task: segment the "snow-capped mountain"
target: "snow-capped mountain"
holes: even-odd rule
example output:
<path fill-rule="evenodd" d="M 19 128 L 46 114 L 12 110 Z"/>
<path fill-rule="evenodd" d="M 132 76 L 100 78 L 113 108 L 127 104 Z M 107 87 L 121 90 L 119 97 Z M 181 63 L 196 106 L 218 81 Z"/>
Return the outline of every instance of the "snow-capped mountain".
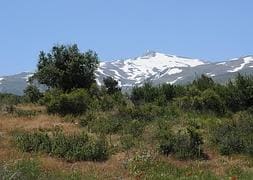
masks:
<path fill-rule="evenodd" d="M 155 85 L 164 83 L 177 84 L 182 84 L 190 82 L 195 79 L 198 75 L 205 74 L 211 77 L 220 82 L 224 82 L 235 75 L 239 72 L 246 73 L 253 73 L 253 56 L 249 56 L 238 58 L 231 59 L 226 61 L 218 62 L 209 62 L 204 60 L 195 59 L 172 55 L 168 55 L 160 53 L 154 52 L 148 52 L 142 56 L 132 59 L 112 61 L 110 62 L 102 62 L 97 72 L 97 83 L 102 85 L 103 78 L 107 76 L 111 76 L 118 80 L 121 87 L 124 88 L 130 88 L 133 86 L 142 84 L 146 81 L 152 82 Z"/>
<path fill-rule="evenodd" d="M 194 67 L 205 64 L 202 60 L 186 58 L 172 55 L 168 55 L 160 53 L 150 51 L 142 56 L 132 59 L 112 61 L 110 62 L 104 62 L 100 63 L 100 66 L 97 71 L 97 83 L 101 85 L 103 81 L 103 77 L 111 76 L 118 80 L 120 84 L 120 86 L 125 87 L 130 87 L 134 85 L 140 85 L 145 81 L 152 77 L 159 78 L 165 75 L 170 75 L 177 74 L 182 72 L 184 68 L 189 68 Z"/>
<path fill-rule="evenodd" d="M 202 74 L 205 74 L 211 77 L 218 82 L 225 83 L 228 79 L 232 79 L 238 72 L 245 74 L 253 74 L 253 56 L 247 56 L 239 58 L 236 58 L 220 62 L 212 62 L 172 55 L 155 52 L 149 51 L 141 56 L 131 59 L 101 62 L 96 74 L 97 78 L 96 80 L 98 85 L 102 85 L 104 77 L 111 76 L 118 81 L 123 90 L 131 89 L 134 86 L 138 86 L 148 81 L 156 85 L 164 83 L 177 84 L 185 84 L 190 82 Z M 17 94 L 22 94 L 24 89 L 27 85 L 27 80 L 33 74 L 28 72 L 24 72 L 22 73 L 10 76 L 6 76 L 0 77 L 0 92 L 5 92 Z"/>

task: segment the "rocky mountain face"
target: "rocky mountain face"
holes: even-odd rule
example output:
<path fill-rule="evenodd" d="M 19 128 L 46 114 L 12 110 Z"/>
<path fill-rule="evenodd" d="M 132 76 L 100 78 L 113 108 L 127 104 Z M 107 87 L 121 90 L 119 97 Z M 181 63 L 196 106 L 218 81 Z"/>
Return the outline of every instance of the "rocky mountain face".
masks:
<path fill-rule="evenodd" d="M 177 84 L 185 84 L 190 82 L 202 74 L 212 77 L 216 82 L 224 83 L 228 80 L 233 78 L 237 73 L 248 74 L 253 74 L 253 56 L 247 56 L 220 62 L 211 62 L 190 58 L 164 54 L 150 51 L 139 57 L 131 59 L 101 62 L 96 74 L 97 78 L 96 80 L 98 85 L 103 85 L 103 77 L 111 76 L 118 81 L 123 90 L 128 90 L 135 86 L 139 86 L 146 82 L 150 82 L 155 85 L 164 83 Z M 32 74 L 30 71 L 14 75 L 0 77 L 0 92 L 6 92 L 21 95 L 24 89 L 27 85 L 27 80 Z"/>

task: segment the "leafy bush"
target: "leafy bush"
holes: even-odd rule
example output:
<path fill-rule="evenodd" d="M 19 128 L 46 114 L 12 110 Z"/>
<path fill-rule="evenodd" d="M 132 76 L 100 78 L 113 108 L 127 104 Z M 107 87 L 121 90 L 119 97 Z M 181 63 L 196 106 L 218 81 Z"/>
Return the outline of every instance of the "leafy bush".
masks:
<path fill-rule="evenodd" d="M 225 109 L 225 104 L 222 99 L 214 90 L 210 89 L 204 90 L 202 93 L 197 90 L 196 92 L 192 92 L 193 90 L 192 88 L 189 93 L 194 96 L 184 96 L 176 99 L 176 105 L 177 103 L 180 108 L 190 111 L 191 110 L 200 112 L 204 113 L 211 112 L 209 113 L 214 113 L 218 115 L 222 115 L 225 113 L 226 107 Z"/>
<path fill-rule="evenodd" d="M 115 103 L 115 102 L 112 97 L 112 96 L 105 94 L 107 95 L 102 96 L 99 105 L 100 103 L 100 107 L 102 111 L 105 111 L 112 110 L 116 104 Z"/>
<path fill-rule="evenodd" d="M 55 131 L 51 137 L 45 132 L 38 132 L 30 133 L 26 132 L 18 133 L 15 138 L 16 143 L 19 148 L 25 152 L 45 152 L 71 161 L 75 161 L 88 160 L 97 161 L 106 160 L 108 157 L 108 149 L 106 141 L 102 139 L 95 139 L 90 137 L 86 134 L 82 133 L 83 134 L 77 134 L 65 136 L 63 132 L 59 131 Z"/>
<path fill-rule="evenodd" d="M 177 157 L 181 159 L 196 158 L 204 158 L 203 148 L 202 147 L 203 143 L 203 139 L 201 135 L 197 129 L 193 127 L 189 127 L 186 129 L 181 129 L 176 132 L 174 132 L 167 126 L 163 123 L 164 124 L 160 124 L 160 125 L 157 136 L 159 143 L 159 149 L 162 154 L 166 155 L 173 154 Z"/>
<path fill-rule="evenodd" d="M 229 155 L 235 153 L 240 153 L 253 155 L 253 150 L 252 152 L 253 144 L 253 123 L 252 118 L 253 120 L 253 115 L 249 113 L 243 112 L 236 114 L 231 120 L 227 120 L 220 123 L 217 123 L 213 128 L 213 142 L 217 144 L 222 155 Z"/>
<path fill-rule="evenodd" d="M 28 85 L 24 91 L 24 94 L 26 95 L 24 95 L 27 102 L 36 103 L 37 103 L 42 96 L 42 94 L 36 86 L 32 85 Z"/>
<path fill-rule="evenodd" d="M 42 172 L 41 172 L 39 163 L 37 161 L 28 159 L 23 159 L 25 160 L 20 160 L 16 163 L 13 165 L 11 165 L 3 167 L 0 166 L 0 179 L 6 180 L 9 179 L 28 180 L 33 180 L 42 179 Z"/>
<path fill-rule="evenodd" d="M 132 135 L 128 134 L 124 135 L 120 137 L 120 141 L 122 149 L 127 151 L 128 154 L 128 150 L 132 148 L 135 144 L 134 137 Z"/>
<path fill-rule="evenodd" d="M 215 93 L 216 92 L 210 89 L 208 89 L 203 92 L 201 96 L 203 105 L 203 109 L 206 111 L 212 111 L 216 113 L 222 115 L 220 114 L 224 114 L 225 110 L 225 106 L 224 103 L 219 95 Z"/>
<path fill-rule="evenodd" d="M 19 96 L 10 94 L 0 93 L 0 111 L 1 111 L 9 113 L 13 113 L 15 109 L 15 105 L 17 105 L 17 104 L 22 102 L 23 100 L 23 98 Z"/>
<path fill-rule="evenodd" d="M 89 108 L 90 98 L 86 90 L 82 89 L 73 90 L 73 91 L 69 93 L 62 93 L 61 91 L 57 90 L 46 93 L 44 101 L 46 106 L 49 113 L 57 113 L 61 115 L 65 115 L 69 114 L 78 115 L 83 113 Z"/>
<path fill-rule="evenodd" d="M 117 92 L 121 91 L 121 89 L 118 85 L 118 81 L 109 76 L 109 77 L 104 78 L 103 81 L 104 84 L 107 90 L 108 95 L 109 94 L 113 94 Z"/>
<path fill-rule="evenodd" d="M 159 106 L 148 103 L 146 104 L 145 104 L 137 106 L 121 106 L 119 109 L 119 113 L 121 116 L 126 118 L 129 119 L 147 120 L 148 121 L 156 119 L 158 117 L 163 115 L 164 113 L 164 108 Z"/>
<path fill-rule="evenodd" d="M 128 122 L 127 123 L 124 127 L 124 133 L 126 134 L 130 134 L 134 137 L 138 137 L 142 135 L 143 131 L 144 131 L 145 125 L 144 123 L 138 120 L 132 120 Z"/>
<path fill-rule="evenodd" d="M 117 118 L 104 116 L 98 115 L 98 116 L 88 122 L 88 126 L 89 130 L 90 130 L 95 133 L 102 134 L 114 134 L 118 132 L 121 129 L 122 125 L 119 119 Z"/>
<path fill-rule="evenodd" d="M 192 85 L 196 87 L 201 91 L 203 91 L 207 89 L 210 89 L 214 88 L 215 84 L 212 78 L 202 74 L 201 77 L 200 77 L 193 81 Z"/>

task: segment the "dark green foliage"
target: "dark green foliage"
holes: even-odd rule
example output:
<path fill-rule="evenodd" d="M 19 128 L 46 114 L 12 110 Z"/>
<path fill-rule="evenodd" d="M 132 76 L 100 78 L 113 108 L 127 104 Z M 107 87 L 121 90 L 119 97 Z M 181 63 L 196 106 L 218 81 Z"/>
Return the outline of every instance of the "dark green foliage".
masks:
<path fill-rule="evenodd" d="M 238 74 L 234 82 L 230 81 L 227 85 L 227 88 L 224 94 L 225 99 L 227 107 L 233 111 L 237 111 L 246 109 L 253 106 L 253 76 L 243 76 L 240 74 Z"/>
<path fill-rule="evenodd" d="M 22 132 L 18 133 L 15 137 L 15 142 L 16 140 L 17 145 L 22 151 L 27 152 L 37 152 L 41 151 L 49 153 L 51 150 L 52 146 L 51 141 L 49 137 L 46 133 L 38 131 L 30 134 L 31 133 Z"/>
<path fill-rule="evenodd" d="M 105 94 L 107 95 L 102 96 L 100 101 L 99 104 L 102 111 L 106 111 L 111 110 L 114 108 L 115 104 L 114 100 L 113 100 L 112 96 Z"/>
<path fill-rule="evenodd" d="M 124 135 L 120 137 L 120 141 L 122 149 L 128 152 L 128 150 L 132 148 L 135 144 L 134 138 L 133 135 L 127 134 L 125 135 Z"/>
<path fill-rule="evenodd" d="M 24 91 L 25 97 L 26 101 L 33 103 L 37 103 L 42 96 L 42 94 L 36 86 L 32 85 L 28 85 Z"/>
<path fill-rule="evenodd" d="M 207 89 L 202 92 L 199 91 L 195 88 L 190 88 L 188 92 L 189 93 L 188 96 L 181 97 L 176 99 L 176 101 L 179 107 L 185 110 L 190 111 L 197 111 L 203 113 L 214 113 L 218 115 L 222 115 L 225 113 L 226 109 L 225 104 L 222 98 L 212 89 Z"/>
<path fill-rule="evenodd" d="M 240 153 L 253 155 L 252 146 L 253 148 L 253 115 L 249 113 L 245 112 L 242 112 L 237 114 L 230 120 L 220 122 L 213 129 L 213 139 L 214 143 L 218 144 L 221 153 L 225 155 L 229 155 L 235 153 Z"/>
<path fill-rule="evenodd" d="M 142 87 L 134 87 L 132 91 L 131 98 L 132 101 L 136 104 L 143 103 L 154 102 L 157 97 L 158 97 L 158 93 L 157 88 L 153 86 L 149 83 L 145 83 Z"/>
<path fill-rule="evenodd" d="M 174 132 L 168 126 L 165 122 L 160 122 L 158 126 L 157 138 L 159 142 L 159 149 L 162 154 L 166 155 L 173 154 L 177 157 L 181 159 L 196 158 L 204 158 L 203 147 L 202 148 L 203 143 L 203 139 L 199 131 L 195 128 L 191 126 L 186 129 L 181 129 Z"/>
<path fill-rule="evenodd" d="M 47 107 L 48 112 L 51 113 L 57 113 L 61 115 L 65 115 L 69 114 L 78 115 L 84 113 L 89 107 L 90 102 L 91 100 L 89 95 L 86 90 L 82 89 L 73 90 L 73 91 L 69 93 L 61 93 L 63 92 L 57 90 L 55 91 L 51 91 L 45 94 L 44 102 Z"/>
<path fill-rule="evenodd" d="M 20 160 L 15 163 L 14 165 L 10 165 L 6 167 L 1 167 L 1 164 L 0 167 L 0 179 L 3 180 L 7 180 L 11 179 L 18 180 L 33 180 L 42 179 L 42 172 L 41 172 L 39 163 L 37 161 L 28 159 L 23 159 L 25 160 Z"/>
<path fill-rule="evenodd" d="M 108 134 L 116 134 L 120 129 L 121 131 L 122 125 L 122 121 L 121 123 L 119 119 L 112 117 L 102 116 L 99 116 L 95 117 L 91 120 L 88 123 L 88 129 L 95 133 L 103 135 Z"/>
<path fill-rule="evenodd" d="M 100 138 L 96 139 L 90 137 L 86 134 L 82 133 L 83 134 L 66 135 L 60 131 L 54 131 L 51 137 L 45 132 L 39 132 L 29 133 L 27 132 L 19 133 L 15 136 L 15 140 L 17 145 L 22 151 L 27 152 L 42 152 L 49 153 L 56 156 L 63 158 L 70 161 L 80 161 L 85 160 L 100 161 L 108 159 L 108 149 L 106 141 Z"/>
<path fill-rule="evenodd" d="M 108 94 L 113 94 L 117 92 L 121 91 L 121 89 L 122 88 L 118 87 L 118 81 L 117 81 L 111 77 L 107 77 L 103 79 L 103 82 L 106 88 Z"/>
<path fill-rule="evenodd" d="M 133 136 L 133 137 L 137 137 L 141 136 L 144 130 L 145 126 L 146 125 L 142 122 L 137 120 L 133 120 L 128 122 L 127 123 L 124 127 L 124 129 L 123 129 L 125 134 L 129 134 Z"/>
<path fill-rule="evenodd" d="M 146 121 L 154 120 L 158 117 L 163 115 L 164 113 L 164 108 L 159 106 L 147 103 L 142 105 L 136 106 L 132 106 L 126 107 L 128 106 L 123 106 L 119 107 L 119 113 L 121 117 L 129 119 L 148 120 Z"/>
<path fill-rule="evenodd" d="M 37 67 L 37 71 L 34 75 L 33 79 L 37 79 L 39 83 L 44 84 L 51 88 L 58 88 L 63 90 L 68 91 L 74 88 L 89 88 L 95 81 L 95 75 L 94 73 L 98 66 L 98 58 L 96 52 L 90 51 L 84 53 L 80 52 L 76 44 L 69 46 L 62 45 L 58 45 L 53 47 L 50 53 L 41 52 L 39 56 L 39 61 Z"/>
<path fill-rule="evenodd" d="M 206 89 L 201 95 L 202 106 L 205 112 L 206 111 L 212 111 L 220 115 L 222 115 L 225 111 L 225 107 L 224 102 L 223 102 L 221 97 L 213 90 L 211 89 Z"/>
<path fill-rule="evenodd" d="M 176 90 L 175 86 L 174 86 L 170 84 L 162 84 L 160 88 L 166 99 L 166 101 L 171 101 L 176 95 Z"/>
<path fill-rule="evenodd" d="M 16 95 L 10 94 L 0 93 L 0 107 L 6 105 L 15 105 L 22 102 L 23 98 L 22 100 L 22 97 Z"/>
<path fill-rule="evenodd" d="M 25 110 L 14 108 L 13 112 L 12 112 L 15 116 L 20 117 L 26 117 L 31 118 L 37 115 L 39 113 L 33 110 Z"/>
<path fill-rule="evenodd" d="M 196 86 L 200 91 L 203 91 L 207 89 L 211 89 L 213 88 L 215 84 L 212 78 L 205 75 L 201 75 L 201 77 L 196 79 L 197 80 L 194 80 L 192 84 L 194 85 L 192 86 Z"/>
<path fill-rule="evenodd" d="M 72 171 L 68 173 L 69 172 L 61 171 L 45 171 L 41 164 L 38 160 L 34 159 L 23 159 L 13 162 L 9 162 L 6 164 L 2 164 L 0 161 L 0 179 L 3 180 L 75 180 L 92 179 L 96 179 L 96 175 L 87 173 L 83 174 L 75 170 Z"/>

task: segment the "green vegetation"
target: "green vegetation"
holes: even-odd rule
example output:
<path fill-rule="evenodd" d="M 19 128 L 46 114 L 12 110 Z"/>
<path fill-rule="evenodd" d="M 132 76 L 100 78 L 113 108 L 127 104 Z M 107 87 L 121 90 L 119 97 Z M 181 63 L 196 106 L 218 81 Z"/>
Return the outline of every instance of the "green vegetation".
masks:
<path fill-rule="evenodd" d="M 42 152 L 49 153 L 56 156 L 63 158 L 69 161 L 80 161 L 85 160 L 100 161 L 108 159 L 108 148 L 106 142 L 102 139 L 95 139 L 90 137 L 86 134 L 83 133 L 81 134 L 66 135 L 60 131 L 52 132 L 51 137 L 48 133 L 39 131 L 34 133 L 24 132 L 16 134 L 15 139 L 16 144 L 22 151 L 27 152 Z"/>
<path fill-rule="evenodd" d="M 238 179 L 252 179 L 253 151 L 253 77 L 240 75 L 226 84 L 218 84 L 211 78 L 203 75 L 187 85 L 177 85 L 165 84 L 157 86 L 147 83 L 140 87 L 134 87 L 130 94 L 123 94 L 116 80 L 111 77 L 104 78 L 104 85 L 100 87 L 95 83 L 95 71 L 98 64 L 98 56 L 93 52 L 80 53 L 77 46 L 54 46 L 50 53 L 41 52 L 37 71 L 32 79 L 48 86 L 48 90 L 42 93 L 34 86 L 28 86 L 23 97 L 6 94 L 0 94 L 1 115 L 6 122 L 0 124 L 0 140 L 4 142 L 0 145 L 6 145 L 12 140 L 11 149 L 19 150 L 27 157 L 33 156 L 43 160 L 49 157 L 58 162 L 63 163 L 68 169 L 76 164 L 78 173 L 54 172 L 43 171 L 49 165 L 41 162 L 26 160 L 16 163 L 12 166 L 0 166 L 0 175 L 6 179 L 55 179 L 59 178 L 80 179 L 89 178 L 94 179 L 128 179 L 226 179 L 231 178 Z M 112 176 L 105 175 L 105 171 L 111 172 Z M 38 106 L 45 111 L 31 108 Z M 91 168 L 82 171 L 85 166 Z M 9 128 L 15 125 L 19 128 Z M 29 108 L 24 108 L 26 104 Z"/>
<path fill-rule="evenodd" d="M 218 144 L 219 149 L 222 154 L 227 155 L 238 153 L 248 154 L 252 156 L 253 156 L 253 116 L 251 113 L 245 112 L 240 112 L 242 113 L 235 114 L 231 119 L 223 121 L 219 123 L 217 123 L 213 130 L 213 140 L 215 144 Z"/>
<path fill-rule="evenodd" d="M 37 66 L 37 71 L 32 79 L 36 79 L 39 83 L 44 84 L 51 88 L 59 88 L 65 90 L 63 91 L 68 91 L 74 88 L 89 88 L 95 81 L 95 76 L 94 72 L 98 66 L 98 58 L 96 53 L 92 51 L 84 52 L 86 53 L 81 53 L 76 45 L 66 46 L 62 45 L 58 45 L 53 47 L 50 53 L 46 53 L 42 51 L 39 56 L 39 62 Z"/>

